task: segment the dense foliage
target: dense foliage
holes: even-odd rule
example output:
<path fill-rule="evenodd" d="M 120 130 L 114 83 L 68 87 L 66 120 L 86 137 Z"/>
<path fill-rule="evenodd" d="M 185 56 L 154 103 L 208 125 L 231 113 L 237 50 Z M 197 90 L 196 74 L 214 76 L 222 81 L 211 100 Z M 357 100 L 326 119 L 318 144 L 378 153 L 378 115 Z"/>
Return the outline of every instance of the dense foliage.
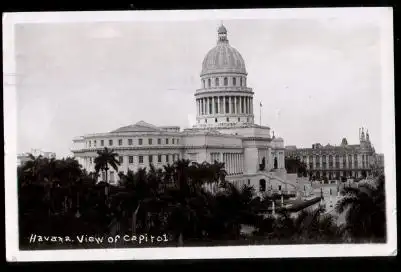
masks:
<path fill-rule="evenodd" d="M 166 235 L 172 246 L 193 245 L 246 244 L 301 243 L 330 243 L 368 239 L 385 239 L 384 177 L 379 178 L 378 187 L 370 186 L 344 189 L 344 197 L 337 206 L 338 211 L 347 213 L 345 227 L 337 226 L 335 218 L 321 209 L 300 211 L 299 216 L 295 218 L 284 212 L 279 212 L 281 200 L 273 196 L 255 197 L 254 188 L 246 185 L 239 189 L 225 180 L 224 164 L 218 162 L 197 164 L 184 160 L 177 161 L 172 165 L 167 165 L 160 169 L 152 167 L 134 172 L 120 173 L 120 183 L 114 186 L 107 183 L 107 174 L 104 181 L 97 182 L 100 173 L 110 167 L 117 169 L 118 163 L 114 150 L 105 150 L 98 153 L 95 163 L 95 173 L 86 173 L 74 158 L 67 158 L 59 160 L 34 157 L 18 169 L 19 217 L 20 244 L 22 248 L 32 248 L 28 241 L 31 234 L 64 236 L 89 235 L 111 235 L 118 233 L 133 235 L 144 233 L 151 235 Z M 274 217 L 271 212 L 272 201 L 276 202 L 277 212 Z M 248 226 L 252 229 L 248 235 L 243 233 L 244 226 Z"/>

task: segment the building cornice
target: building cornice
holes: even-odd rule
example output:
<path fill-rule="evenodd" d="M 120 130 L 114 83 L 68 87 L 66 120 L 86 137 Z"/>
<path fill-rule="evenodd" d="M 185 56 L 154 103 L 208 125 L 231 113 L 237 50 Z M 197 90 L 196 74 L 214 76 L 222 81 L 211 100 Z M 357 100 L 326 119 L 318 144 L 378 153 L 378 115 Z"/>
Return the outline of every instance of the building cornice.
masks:
<path fill-rule="evenodd" d="M 227 96 L 237 96 L 252 97 L 254 94 L 252 88 L 244 87 L 213 87 L 215 88 L 200 89 L 196 90 L 195 95 L 195 97 L 201 98 L 202 97 L 207 97 L 212 95 Z"/>

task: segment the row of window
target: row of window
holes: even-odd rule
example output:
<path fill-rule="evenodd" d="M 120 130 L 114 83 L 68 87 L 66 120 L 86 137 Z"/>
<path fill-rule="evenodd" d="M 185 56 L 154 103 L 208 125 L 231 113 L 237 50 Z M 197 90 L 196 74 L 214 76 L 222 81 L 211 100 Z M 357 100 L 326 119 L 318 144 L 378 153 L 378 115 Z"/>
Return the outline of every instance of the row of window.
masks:
<path fill-rule="evenodd" d="M 226 119 L 226 122 L 230 122 L 230 118 L 228 116 Z M 248 116 L 246 119 L 246 122 L 251 122 L 249 121 L 250 119 Z M 239 116 L 237 119 L 238 123 L 239 121 L 240 123 L 241 119 Z M 218 121 L 218 120 L 216 117 L 214 121 L 215 121 L 216 124 Z M 234 122 L 235 118 L 232 118 L 231 121 Z M 205 123 L 207 123 L 207 119 L 203 119 L 205 120 Z M 199 119 L 198 122 L 199 124 Z"/>
<path fill-rule="evenodd" d="M 334 164 L 332 162 L 328 164 L 328 168 L 326 163 L 322 163 L 322 169 L 332 169 L 334 166 Z M 354 166 L 354 168 L 358 168 L 358 165 L 356 161 L 353 165 L 352 163 L 353 162 L 349 162 L 348 164 L 348 168 L 352 168 L 352 166 Z M 316 162 L 315 169 L 320 169 L 320 163 L 318 162 Z M 341 163 L 337 162 L 335 164 L 335 168 L 339 169 L 340 168 L 340 164 Z M 347 165 L 345 161 L 343 161 L 342 168 L 347 168 Z M 313 164 L 314 163 L 309 163 L 309 169 L 314 169 Z M 362 168 L 365 168 L 365 165 L 367 165 L 363 160 L 362 162 Z"/>
<path fill-rule="evenodd" d="M 232 86 L 235 86 L 246 86 L 246 78 L 244 77 L 239 77 L 239 84 L 237 85 L 237 77 L 224 77 L 223 79 L 222 86 L 229 86 L 229 79 Z M 212 78 L 208 78 L 207 81 L 204 79 L 202 80 L 202 84 L 203 88 L 211 88 L 212 86 Z M 220 82 L 220 78 L 216 77 L 218 78 L 214 78 L 213 83 L 213 87 L 218 87 L 221 85 Z"/>
<path fill-rule="evenodd" d="M 351 161 L 352 159 L 357 162 L 358 161 L 358 157 L 357 154 L 352 155 L 348 155 L 348 160 Z M 333 161 L 334 157 L 336 161 L 339 161 L 340 157 L 339 155 L 334 156 L 330 155 L 328 157 L 329 162 Z M 320 160 L 319 157 L 322 157 L 322 161 L 326 161 L 326 157 L 325 155 L 321 156 L 315 156 L 315 160 L 318 161 Z M 366 161 L 368 160 L 368 156 L 366 155 L 362 155 L 362 161 Z M 302 161 L 306 162 L 307 158 L 307 156 L 303 156 L 302 159 Z M 342 156 L 343 161 L 346 161 L 347 156 L 345 155 Z M 312 161 L 314 156 L 309 156 L 309 161 Z"/>
<path fill-rule="evenodd" d="M 163 157 L 165 158 L 164 162 L 168 162 L 167 163 L 176 161 L 180 159 L 180 158 L 179 154 L 167 154 L 163 155 L 160 154 L 156 155 L 146 155 L 148 156 L 142 155 L 138 155 L 138 161 L 139 165 L 144 163 L 144 158 L 147 157 L 148 159 L 148 163 L 155 163 L 153 162 L 162 163 L 163 161 Z M 128 157 L 128 163 L 133 165 L 134 161 L 134 156 L 126 156 L 127 159 Z M 119 156 L 118 159 L 121 165 L 124 163 L 124 156 Z M 94 158 L 90 157 L 89 160 L 90 164 L 94 163 Z"/>
<path fill-rule="evenodd" d="M 87 142 L 87 146 L 90 147 L 97 147 L 97 140 L 90 140 Z M 163 141 L 166 144 L 170 144 L 170 140 L 169 138 L 165 138 L 164 141 L 160 138 L 157 139 L 157 144 L 160 145 L 161 145 Z M 179 139 L 177 138 L 172 138 L 171 141 L 172 144 L 179 144 Z M 133 139 L 127 139 L 127 143 L 128 145 L 132 145 L 134 144 Z M 138 140 L 138 145 L 143 145 L 144 143 L 144 139 L 140 138 Z M 149 145 L 153 145 L 153 140 L 152 138 L 148 138 L 147 144 Z M 108 142 L 108 146 L 112 146 L 114 145 L 114 141 L 111 139 L 109 139 Z M 122 146 L 123 144 L 123 139 L 118 139 L 118 146 Z M 100 140 L 100 146 L 105 146 L 105 140 Z"/>

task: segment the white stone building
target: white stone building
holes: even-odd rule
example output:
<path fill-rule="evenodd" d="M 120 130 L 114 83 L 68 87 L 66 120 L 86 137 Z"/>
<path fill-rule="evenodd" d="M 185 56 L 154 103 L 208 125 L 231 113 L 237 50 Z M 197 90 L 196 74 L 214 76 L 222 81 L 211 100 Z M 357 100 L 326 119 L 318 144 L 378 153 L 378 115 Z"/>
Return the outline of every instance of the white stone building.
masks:
<path fill-rule="evenodd" d="M 247 74 L 244 60 L 239 52 L 229 44 L 226 28 L 222 25 L 218 28 L 218 36 L 217 45 L 208 52 L 204 59 L 200 77 L 201 88 L 195 91 L 196 105 L 196 125 L 192 128 L 181 131 L 179 127 L 161 127 L 152 125 L 142 121 L 135 124 L 119 128 L 111 132 L 106 133 L 86 135 L 73 140 L 73 154 L 87 171 L 94 171 L 94 160 L 97 151 L 106 147 L 111 148 L 119 154 L 121 163 L 119 171 L 125 172 L 153 165 L 158 168 L 182 158 L 201 163 L 205 161 L 211 163 L 218 161 L 225 163 L 225 168 L 228 174 L 227 179 L 237 185 L 246 184 L 253 185 L 258 192 L 261 187 L 277 190 L 294 191 L 295 187 L 285 181 L 286 173 L 284 165 L 284 143 L 282 138 L 271 137 L 269 127 L 254 124 L 253 91 L 247 84 Z M 118 180 L 117 172 L 111 169 L 109 175 L 111 184 Z"/>

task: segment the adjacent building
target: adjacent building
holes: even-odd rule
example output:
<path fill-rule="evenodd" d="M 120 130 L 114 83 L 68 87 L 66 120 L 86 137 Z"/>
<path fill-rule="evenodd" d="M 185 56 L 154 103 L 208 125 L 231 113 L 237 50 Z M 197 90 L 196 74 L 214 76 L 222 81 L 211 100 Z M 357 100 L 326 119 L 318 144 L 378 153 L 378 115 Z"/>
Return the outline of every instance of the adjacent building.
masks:
<path fill-rule="evenodd" d="M 30 154 L 34 156 L 35 157 L 41 156 L 41 157 L 50 159 L 55 158 L 56 158 L 56 154 L 53 152 L 49 152 L 43 151 L 40 149 L 31 149 L 31 152 L 22 153 L 17 155 L 17 166 L 20 166 L 31 159 L 30 156 Z"/>
<path fill-rule="evenodd" d="M 239 186 L 243 184 L 253 185 L 257 188 L 271 188 L 275 190 L 288 189 L 285 176 L 284 157 L 284 142 L 282 138 L 271 136 L 269 127 L 254 123 L 253 90 L 247 83 L 247 73 L 244 60 L 239 51 L 230 45 L 225 27 L 221 25 L 218 29 L 217 44 L 206 55 L 203 61 L 200 77 L 200 88 L 195 91 L 196 113 L 196 125 L 189 129 L 182 130 L 178 127 L 173 126 L 157 126 L 141 121 L 132 125 L 122 127 L 110 132 L 85 135 L 74 139 L 72 152 L 87 171 L 94 171 L 94 160 L 97 155 L 97 151 L 106 147 L 111 148 L 119 154 L 120 165 L 118 171 L 111 169 L 109 173 L 109 182 L 113 183 L 117 182 L 119 172 L 134 171 L 152 165 L 158 168 L 183 158 L 197 163 L 206 162 L 212 163 L 215 161 L 224 162 L 228 180 Z"/>
<path fill-rule="evenodd" d="M 340 177 L 353 178 L 361 177 L 370 175 L 374 164 L 378 157 L 373 146 L 372 146 L 369 133 L 362 128 L 359 131 L 359 144 L 350 145 L 345 137 L 343 138 L 339 146 L 333 146 L 329 144 L 325 146 L 318 143 L 312 145 L 312 148 L 296 148 L 296 146 L 287 146 L 285 152 L 285 157 L 296 157 L 306 164 L 310 176 L 319 179 L 326 177 L 330 180 L 335 179 L 340 179 Z"/>

